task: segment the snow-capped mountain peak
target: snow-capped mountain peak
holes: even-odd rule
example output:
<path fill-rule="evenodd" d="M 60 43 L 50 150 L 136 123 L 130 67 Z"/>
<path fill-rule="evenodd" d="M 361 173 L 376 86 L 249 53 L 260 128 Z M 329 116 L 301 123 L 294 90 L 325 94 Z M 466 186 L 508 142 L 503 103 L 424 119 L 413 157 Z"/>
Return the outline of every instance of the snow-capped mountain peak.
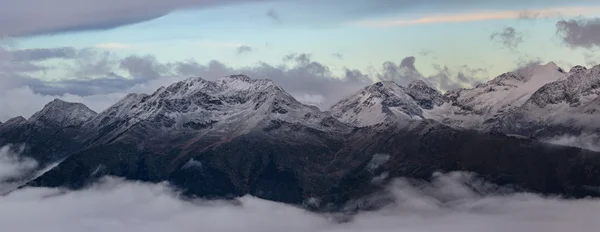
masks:
<path fill-rule="evenodd" d="M 422 115 L 423 111 L 411 96 L 407 94 L 406 89 L 392 81 L 382 81 L 366 87 L 354 95 L 334 105 L 330 110 L 333 116 L 343 122 L 362 127 L 378 124 L 390 118 L 423 119 Z"/>
<path fill-rule="evenodd" d="M 457 115 L 463 116 L 470 115 L 477 115 L 477 120 L 468 117 L 458 120 L 460 125 L 471 128 L 473 123 L 477 124 L 490 118 L 495 117 L 523 104 L 540 88 L 546 84 L 560 80 L 565 79 L 566 75 L 555 63 L 551 62 L 544 65 L 533 65 L 510 72 L 502 74 L 486 83 L 480 84 L 471 89 L 464 89 L 453 91 L 449 91 L 445 96 L 453 102 L 454 107 L 447 108 L 440 112 L 436 112 L 439 118 L 451 118 Z"/>
<path fill-rule="evenodd" d="M 551 83 L 549 83 L 538 89 L 528 102 L 528 104 L 537 106 L 543 108 L 547 105 L 555 105 L 561 103 L 566 103 L 573 107 L 579 106 L 580 104 L 584 104 L 600 96 L 600 65 L 595 66 L 595 67 L 588 69 L 582 66 L 576 66 L 572 68 L 565 79 Z"/>
<path fill-rule="evenodd" d="M 273 120 L 299 124 L 311 127 L 322 127 L 321 122 L 329 115 L 322 112 L 316 107 L 304 105 L 297 101 L 281 88 L 269 80 L 255 79 L 242 75 L 235 75 L 221 78 L 214 81 L 210 81 L 200 78 L 190 78 L 159 89 L 150 95 L 140 94 L 131 94 L 103 112 L 86 126 L 113 128 L 103 136 L 107 139 L 117 136 L 135 125 L 143 124 L 145 128 L 153 128 L 162 132 L 177 131 L 191 131 L 195 134 L 210 133 L 224 133 L 230 136 L 247 133 L 258 127 Z"/>
<path fill-rule="evenodd" d="M 432 109 L 437 106 L 440 106 L 446 102 L 446 100 L 442 94 L 438 91 L 428 86 L 424 81 L 420 80 L 416 80 L 409 84 L 405 91 L 410 96 L 416 101 L 418 105 L 424 109 Z"/>
<path fill-rule="evenodd" d="M 45 105 L 43 109 L 35 114 L 27 120 L 30 123 L 34 123 L 55 126 L 66 127 L 73 126 L 77 126 L 82 124 L 91 119 L 97 115 L 97 113 L 93 111 L 83 104 L 79 103 L 74 103 L 68 102 L 58 99 L 54 99 L 54 100 Z"/>

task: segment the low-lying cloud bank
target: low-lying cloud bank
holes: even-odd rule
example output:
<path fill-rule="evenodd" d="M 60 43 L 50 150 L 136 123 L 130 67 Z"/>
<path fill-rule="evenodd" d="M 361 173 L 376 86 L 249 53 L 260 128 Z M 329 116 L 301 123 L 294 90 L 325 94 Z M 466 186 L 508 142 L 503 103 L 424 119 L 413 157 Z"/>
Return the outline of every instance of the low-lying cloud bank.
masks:
<path fill-rule="evenodd" d="M 248 196 L 240 198 L 236 202 L 214 201 L 183 201 L 165 184 L 149 184 L 123 181 L 119 179 L 109 178 L 86 190 L 72 192 L 43 188 L 26 188 L 0 198 L 0 231 L 116 231 L 206 231 L 210 232 L 247 231 L 327 232 L 356 231 L 432 231 L 459 232 L 542 231 L 546 232 L 581 231 L 593 231 L 600 226 L 597 216 L 600 212 L 600 200 L 565 200 L 524 193 L 504 193 L 495 186 L 484 182 L 467 173 L 451 173 L 436 176 L 431 183 L 416 182 L 408 179 L 398 179 L 391 184 L 385 192 L 369 198 L 368 202 L 389 198 L 395 201 L 376 211 L 360 213 L 341 223 L 338 215 L 312 213 L 292 206 L 263 200 Z"/>
<path fill-rule="evenodd" d="M 589 150 L 594 151 L 600 152 L 600 136 L 596 134 L 585 133 L 580 135 L 563 135 L 557 136 L 550 138 L 545 139 L 544 142 L 560 145 L 566 146 L 577 147 Z"/>
<path fill-rule="evenodd" d="M 34 160 L 30 158 L 21 156 L 20 155 L 24 148 L 24 145 L 18 146 L 12 145 L 8 145 L 0 148 L 0 193 L 2 193 L 13 188 L 21 183 L 22 178 L 34 171 L 38 167 L 38 163 Z"/>

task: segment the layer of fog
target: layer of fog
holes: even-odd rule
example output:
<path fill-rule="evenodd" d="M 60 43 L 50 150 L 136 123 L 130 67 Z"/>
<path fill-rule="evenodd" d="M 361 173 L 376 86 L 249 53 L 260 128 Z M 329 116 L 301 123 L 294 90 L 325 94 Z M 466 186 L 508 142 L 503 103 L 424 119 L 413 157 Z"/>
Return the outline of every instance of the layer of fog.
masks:
<path fill-rule="evenodd" d="M 90 188 L 79 191 L 67 191 L 45 188 L 25 188 L 0 198 L 0 231 L 7 231 L 176 231 L 284 231 L 288 232 L 303 231 L 329 232 L 338 231 L 441 231 L 447 232 L 516 231 L 593 231 L 600 226 L 596 216 L 600 214 L 600 201 L 591 199 L 577 200 L 565 200 L 524 193 L 508 193 L 482 181 L 467 173 L 449 173 L 436 176 L 431 183 L 418 182 L 406 179 L 397 179 L 383 192 L 375 195 L 362 202 L 376 202 L 382 199 L 394 200 L 380 210 L 356 214 L 347 223 L 340 223 L 339 215 L 311 213 L 293 206 L 258 199 L 250 196 L 239 198 L 236 202 L 214 201 L 184 201 L 164 183 L 152 184 L 129 182 L 114 178 L 108 178 Z"/>
<path fill-rule="evenodd" d="M 597 151 L 600 152 L 600 136 L 596 134 L 585 133 L 580 135 L 565 135 L 557 136 L 545 139 L 544 142 L 560 145 L 566 146 L 577 147 L 593 151 Z"/>
<path fill-rule="evenodd" d="M 24 145 L 18 146 L 8 145 L 0 148 L 0 193 L 2 193 L 12 189 L 23 183 L 22 178 L 29 174 L 38 168 L 38 163 L 34 160 L 27 157 L 23 157 L 19 155 L 22 151 L 24 149 Z"/>

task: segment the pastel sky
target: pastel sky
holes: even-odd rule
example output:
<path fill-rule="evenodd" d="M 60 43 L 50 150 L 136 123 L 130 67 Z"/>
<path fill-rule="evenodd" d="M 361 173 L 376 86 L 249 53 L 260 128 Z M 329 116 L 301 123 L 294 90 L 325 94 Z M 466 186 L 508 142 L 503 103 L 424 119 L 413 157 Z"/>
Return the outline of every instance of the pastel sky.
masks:
<path fill-rule="evenodd" d="M 476 0 L 345 0 L 318 1 L 314 0 L 176 0 L 122 1 L 28 0 L 20 1 L 0 0 L 4 6 L 0 14 L 0 34 L 8 37 L 4 52 L 13 56 L 2 78 L 18 77 L 21 81 L 3 81 L 14 87 L 30 86 L 36 94 L 63 96 L 73 94 L 82 96 L 112 93 L 108 90 L 81 91 L 66 87 L 59 91 L 50 89 L 65 83 L 59 81 L 101 79 L 109 75 L 125 78 L 155 78 L 149 75 L 169 76 L 155 67 L 169 68 L 165 65 L 186 62 L 212 67 L 210 62 L 215 61 L 232 71 L 248 70 L 268 63 L 273 70 L 292 61 L 298 66 L 315 62 L 331 71 L 326 77 L 347 79 L 349 70 L 375 81 L 406 67 L 426 78 L 444 73 L 450 83 L 441 84 L 428 82 L 441 90 L 446 90 L 450 87 L 465 87 L 531 63 L 544 63 L 553 61 L 565 69 L 577 64 L 592 65 L 600 63 L 600 56 L 596 56 L 600 43 L 597 18 L 600 14 L 600 2 L 593 0 L 512 0 L 498 1 Z M 151 66 L 149 70 L 134 72 L 124 61 L 128 57 L 140 58 L 137 68 L 144 62 Z M 20 51 L 31 59 L 15 61 L 14 55 Z M 259 74 L 263 78 L 277 79 L 276 72 Z M 33 57 L 43 51 L 53 53 L 39 59 Z M 23 70 L 25 60 L 32 70 Z M 31 4 L 42 4 L 36 9 L 32 9 Z M 22 69 L 15 68 L 14 64 L 19 62 Z M 468 76 L 470 81 L 462 81 L 464 76 Z M 102 68 L 102 72 L 89 71 Z M 130 82 L 132 86 L 141 82 Z"/>

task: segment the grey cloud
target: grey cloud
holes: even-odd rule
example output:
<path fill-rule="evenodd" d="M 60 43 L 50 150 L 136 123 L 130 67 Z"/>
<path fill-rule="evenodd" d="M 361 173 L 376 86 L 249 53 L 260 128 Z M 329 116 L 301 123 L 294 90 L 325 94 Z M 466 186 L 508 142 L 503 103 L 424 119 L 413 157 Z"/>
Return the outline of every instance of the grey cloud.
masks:
<path fill-rule="evenodd" d="M 70 47 L 54 48 L 19 49 L 9 49 L 7 45 L 3 46 L 0 43 L 0 75 L 23 75 L 23 73 L 43 71 L 53 68 L 36 63 L 36 62 L 43 61 L 50 59 L 72 59 L 76 57 L 76 50 Z"/>
<path fill-rule="evenodd" d="M 131 0 L 127 1 L 115 0 L 98 1 L 94 0 L 56 0 L 52 1 L 38 0 L 23 0 L 19 1 L 3 1 L 0 11 L 0 35 L 9 36 L 21 36 L 72 31 L 107 29 L 160 17 L 178 9 L 210 7 L 221 5 L 248 2 L 260 2 L 261 0 L 158 0 Z"/>
<path fill-rule="evenodd" d="M 557 33 L 562 41 L 562 42 L 572 48 L 584 48 L 589 49 L 595 47 L 597 48 L 600 47 L 600 18 L 594 18 L 592 19 L 580 19 L 562 20 L 557 22 L 556 25 Z"/>
<path fill-rule="evenodd" d="M 103 77 L 113 72 L 114 68 L 119 62 L 118 58 L 112 53 L 108 51 L 101 51 L 93 49 L 83 49 L 78 51 L 77 57 L 78 58 L 74 60 L 74 64 L 66 67 L 71 73 L 75 78 L 86 78 Z"/>
<path fill-rule="evenodd" d="M 396 65 L 395 63 L 390 61 L 383 63 L 382 68 L 382 72 L 378 74 L 378 79 L 385 81 L 393 81 L 401 85 L 406 86 L 415 80 L 424 79 L 421 73 L 419 73 L 414 64 L 417 58 L 410 56 L 403 59 L 400 63 L 400 65 Z"/>
<path fill-rule="evenodd" d="M 513 50 L 517 48 L 523 41 L 524 43 L 523 34 L 519 32 L 514 28 L 512 27 L 505 27 L 502 31 L 498 32 L 495 32 L 490 35 L 490 39 L 497 42 L 501 43 L 504 46 L 508 48 Z"/>
<path fill-rule="evenodd" d="M 428 77 L 427 80 L 432 86 L 444 91 L 466 87 L 464 86 L 470 87 L 476 85 L 482 81 L 475 77 L 479 74 L 488 72 L 484 69 L 473 69 L 465 65 L 457 68 L 456 67 L 457 71 L 455 71 L 450 68 L 446 66 L 434 65 L 434 69 L 438 71 L 438 73 Z"/>
<path fill-rule="evenodd" d="M 120 68 L 128 71 L 129 75 L 133 78 L 138 79 L 154 79 L 160 77 L 164 73 L 168 71 L 166 66 L 162 64 L 153 56 L 148 55 L 143 57 L 137 56 L 129 56 L 124 59 L 120 63 Z"/>
<path fill-rule="evenodd" d="M 438 72 L 429 76 L 425 76 L 418 71 L 415 65 L 417 57 L 411 56 L 404 58 L 398 66 L 392 62 L 385 62 L 382 68 L 382 72 L 377 74 L 378 80 L 393 81 L 403 86 L 406 86 L 416 80 L 422 80 L 432 87 L 444 91 L 452 89 L 475 85 L 480 82 L 476 77 L 478 75 L 487 72 L 483 69 L 472 69 L 465 65 L 460 67 L 452 68 L 445 66 L 433 65 L 433 68 Z"/>
<path fill-rule="evenodd" d="M 238 55 L 242 55 L 243 54 L 252 52 L 254 50 L 250 47 L 245 45 L 238 47 L 236 51 Z"/>
<path fill-rule="evenodd" d="M 415 61 L 416 63 L 416 58 L 414 56 L 410 56 L 403 59 L 400 64 L 400 67 L 404 67 L 409 69 L 411 70 L 415 70 L 416 72 Z"/>
<path fill-rule="evenodd" d="M 11 60 L 16 62 L 31 61 L 39 61 L 56 58 L 65 59 L 71 59 L 76 57 L 76 50 L 71 47 L 62 47 L 60 48 L 45 48 L 27 49 L 11 51 L 9 52 L 9 56 L 11 56 Z"/>

